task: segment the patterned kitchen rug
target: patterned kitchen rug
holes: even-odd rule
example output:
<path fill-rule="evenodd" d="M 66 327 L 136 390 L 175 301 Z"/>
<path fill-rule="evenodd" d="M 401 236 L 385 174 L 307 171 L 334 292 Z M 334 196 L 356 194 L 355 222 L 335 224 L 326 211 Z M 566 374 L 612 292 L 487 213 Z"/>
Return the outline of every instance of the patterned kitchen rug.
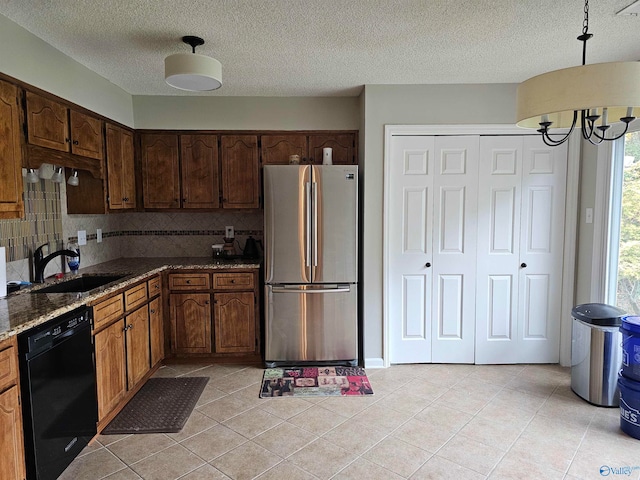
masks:
<path fill-rule="evenodd" d="M 359 367 L 328 366 L 306 367 L 285 367 L 265 369 L 261 386 L 260 398 L 285 397 L 350 396 L 373 395 L 373 390 L 364 369 Z"/>
<path fill-rule="evenodd" d="M 208 377 L 179 377 L 175 378 L 151 378 L 145 384 L 101 433 L 108 435 L 113 434 L 173 433 L 179 432 L 183 428 L 205 387 L 209 379 Z"/>

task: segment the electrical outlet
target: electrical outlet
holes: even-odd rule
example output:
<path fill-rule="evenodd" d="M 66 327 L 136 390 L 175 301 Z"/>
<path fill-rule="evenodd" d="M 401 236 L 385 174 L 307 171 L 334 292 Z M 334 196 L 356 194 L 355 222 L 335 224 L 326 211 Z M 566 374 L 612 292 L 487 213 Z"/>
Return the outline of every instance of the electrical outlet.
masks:
<path fill-rule="evenodd" d="M 593 222 L 593 208 L 587 208 L 586 211 L 585 219 L 585 223 L 590 224 L 594 223 Z"/>
<path fill-rule="evenodd" d="M 79 246 L 88 244 L 87 243 L 87 238 L 86 231 L 84 230 L 79 230 L 77 233 L 78 240 L 78 244 Z"/>
<path fill-rule="evenodd" d="M 97 243 L 101 243 L 103 239 L 102 234 L 102 229 L 98 228 L 96 231 L 96 239 Z"/>
<path fill-rule="evenodd" d="M 234 238 L 234 227 L 232 226 L 225 226 L 225 238 Z"/>

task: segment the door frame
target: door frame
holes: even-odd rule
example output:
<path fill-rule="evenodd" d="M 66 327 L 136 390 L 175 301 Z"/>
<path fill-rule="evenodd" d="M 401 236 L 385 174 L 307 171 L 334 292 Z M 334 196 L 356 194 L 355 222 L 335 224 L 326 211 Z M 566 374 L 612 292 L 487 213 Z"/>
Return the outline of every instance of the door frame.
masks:
<path fill-rule="evenodd" d="M 511 124 L 488 124 L 484 125 L 385 125 L 384 140 L 383 175 L 383 321 L 383 359 L 365 359 L 367 367 L 390 367 L 390 348 L 389 341 L 390 335 L 389 272 L 389 219 L 390 175 L 391 141 L 394 136 L 475 135 L 539 135 L 531 130 L 526 130 Z M 579 210 L 579 188 L 581 145 L 579 134 L 574 132 L 568 140 L 567 184 L 566 189 L 564 245 L 563 255 L 560 345 L 560 365 L 569 366 L 571 358 L 571 319 L 570 314 L 575 298 L 575 279 Z"/>

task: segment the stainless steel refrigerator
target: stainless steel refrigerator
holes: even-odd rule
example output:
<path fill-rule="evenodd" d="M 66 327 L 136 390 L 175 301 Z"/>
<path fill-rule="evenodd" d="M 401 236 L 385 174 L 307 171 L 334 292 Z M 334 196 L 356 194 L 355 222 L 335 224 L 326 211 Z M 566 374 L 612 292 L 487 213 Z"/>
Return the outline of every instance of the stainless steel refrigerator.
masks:
<path fill-rule="evenodd" d="M 337 363 L 356 365 L 358 360 L 357 284 L 358 178 L 357 166 L 274 165 L 263 167 L 264 191 L 265 302 L 265 361 L 268 367 L 278 365 Z"/>

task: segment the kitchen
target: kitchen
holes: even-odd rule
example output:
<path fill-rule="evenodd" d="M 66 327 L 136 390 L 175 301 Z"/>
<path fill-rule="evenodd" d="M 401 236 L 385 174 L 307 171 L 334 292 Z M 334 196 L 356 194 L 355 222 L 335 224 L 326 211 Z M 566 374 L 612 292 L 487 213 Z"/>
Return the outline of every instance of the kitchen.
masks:
<path fill-rule="evenodd" d="M 516 84 L 418 85 L 366 85 L 358 97 L 187 97 L 183 98 L 132 96 L 65 56 L 4 17 L 0 17 L 0 39 L 14 47 L 2 51 L 2 72 L 60 96 L 129 126 L 145 129 L 293 130 L 360 130 L 360 161 L 363 190 L 361 204 L 365 205 L 361 227 L 363 266 L 362 310 L 364 321 L 364 356 L 366 366 L 380 366 L 384 364 L 382 247 L 383 129 L 384 124 L 460 124 L 459 112 L 465 111 L 465 124 L 513 124 L 514 119 Z M 78 230 L 86 230 L 90 238 L 83 252 L 83 267 L 117 258 L 123 250 L 133 251 L 138 256 L 149 256 L 148 242 L 150 235 L 119 236 L 119 232 L 135 231 L 144 225 L 142 232 L 172 232 L 167 235 L 153 235 L 154 249 L 173 252 L 178 250 L 185 240 L 190 242 L 188 251 L 197 250 L 208 256 L 212 240 L 197 242 L 193 236 L 181 234 L 204 222 L 207 229 L 220 237 L 225 225 L 234 225 L 239 232 L 260 232 L 262 227 L 259 215 L 246 221 L 244 214 L 223 218 L 190 213 L 168 214 L 146 212 L 98 216 L 90 215 L 70 216 L 62 214 L 63 238 L 73 237 Z M 591 274 L 593 258 L 591 248 L 596 232 L 593 226 L 581 223 L 579 236 L 576 304 L 588 300 L 591 294 Z M 594 204 L 595 175 L 582 175 L 580 211 Z M 15 278 L 27 279 L 28 262 L 8 265 Z M 595 153 L 589 151 L 583 168 L 593 172 Z M 99 229 L 114 236 L 105 236 L 101 247 L 93 237 Z M 31 64 L 47 66 L 46 72 L 31 70 Z"/>

